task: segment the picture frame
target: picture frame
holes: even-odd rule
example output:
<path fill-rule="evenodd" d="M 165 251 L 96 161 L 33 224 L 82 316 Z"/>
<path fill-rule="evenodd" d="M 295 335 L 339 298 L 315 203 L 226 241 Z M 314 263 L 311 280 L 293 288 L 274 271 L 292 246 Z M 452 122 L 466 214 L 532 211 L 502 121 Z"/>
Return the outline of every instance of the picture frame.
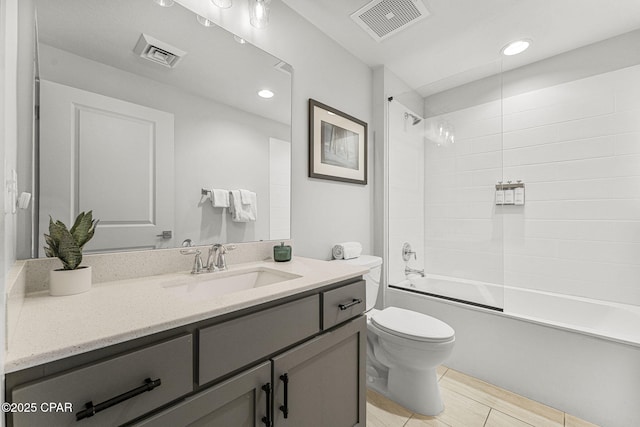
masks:
<path fill-rule="evenodd" d="M 368 161 L 368 127 L 367 123 L 329 106 L 309 98 L 309 177 L 330 180 L 367 185 Z"/>

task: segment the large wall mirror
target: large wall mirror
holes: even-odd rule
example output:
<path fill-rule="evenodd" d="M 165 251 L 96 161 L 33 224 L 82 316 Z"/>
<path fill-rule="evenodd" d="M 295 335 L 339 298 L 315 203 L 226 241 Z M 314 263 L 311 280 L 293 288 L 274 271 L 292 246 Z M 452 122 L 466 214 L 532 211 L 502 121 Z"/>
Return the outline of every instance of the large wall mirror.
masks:
<path fill-rule="evenodd" d="M 36 0 L 40 110 L 39 129 L 39 185 L 38 256 L 42 256 L 42 234 L 48 230 L 49 216 L 71 224 L 78 212 L 92 210 L 101 223 L 87 251 L 100 252 L 176 247 L 188 239 L 197 244 L 286 239 L 290 237 L 290 216 L 291 66 L 217 26 L 205 26 L 206 22 L 178 4 L 162 8 L 152 0 Z M 245 190 L 256 195 L 256 221 L 234 222 L 228 208 L 213 206 L 208 190 Z M 257 93 L 264 88 L 273 92 L 272 98 L 262 98 Z"/>

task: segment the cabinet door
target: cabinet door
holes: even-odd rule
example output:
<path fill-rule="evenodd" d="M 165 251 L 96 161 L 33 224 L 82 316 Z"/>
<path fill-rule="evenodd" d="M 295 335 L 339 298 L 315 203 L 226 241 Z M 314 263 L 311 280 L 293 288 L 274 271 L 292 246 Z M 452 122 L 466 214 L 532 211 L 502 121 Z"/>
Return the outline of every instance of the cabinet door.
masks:
<path fill-rule="evenodd" d="M 245 427 L 268 426 L 270 406 L 271 384 L 271 369 L 270 362 L 266 362 L 246 371 L 220 384 L 193 396 L 167 410 L 140 422 L 135 426 L 174 427 L 179 426 L 202 427 Z"/>
<path fill-rule="evenodd" d="M 297 347 L 272 359 L 274 364 L 274 427 L 290 426 L 295 427 L 342 427 L 365 426 L 365 409 L 366 319 L 363 315 L 345 325 Z"/>

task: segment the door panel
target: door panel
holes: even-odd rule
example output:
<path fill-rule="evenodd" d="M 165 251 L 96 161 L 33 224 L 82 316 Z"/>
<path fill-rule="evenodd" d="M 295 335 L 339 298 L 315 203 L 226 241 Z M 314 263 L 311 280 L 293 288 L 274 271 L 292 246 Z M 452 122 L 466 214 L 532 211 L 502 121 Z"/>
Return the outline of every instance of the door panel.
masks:
<path fill-rule="evenodd" d="M 193 427 L 253 427 L 266 425 L 267 407 L 270 403 L 267 399 L 267 393 L 263 388 L 271 381 L 271 362 L 265 362 L 222 383 L 184 400 L 180 403 L 135 425 L 139 427 L 145 426 L 162 427 L 188 426 Z"/>
<path fill-rule="evenodd" d="M 364 372 L 366 360 L 366 322 L 363 316 L 338 329 L 323 335 L 274 358 L 274 427 L 296 426 L 313 427 L 351 427 L 365 423 L 365 393 Z M 287 399 L 285 400 L 285 381 L 280 377 L 287 374 Z M 285 419 L 284 411 L 285 406 L 288 412 Z"/>
<path fill-rule="evenodd" d="M 45 233 L 48 229 L 49 215 L 71 225 L 79 212 L 93 210 L 94 218 L 101 219 L 94 239 L 87 244 L 85 251 L 113 251 L 173 247 L 173 240 L 158 237 L 164 230 L 173 230 L 174 218 L 174 118 L 172 114 L 44 80 L 41 81 L 40 156 L 44 160 L 40 166 L 40 229 Z"/>

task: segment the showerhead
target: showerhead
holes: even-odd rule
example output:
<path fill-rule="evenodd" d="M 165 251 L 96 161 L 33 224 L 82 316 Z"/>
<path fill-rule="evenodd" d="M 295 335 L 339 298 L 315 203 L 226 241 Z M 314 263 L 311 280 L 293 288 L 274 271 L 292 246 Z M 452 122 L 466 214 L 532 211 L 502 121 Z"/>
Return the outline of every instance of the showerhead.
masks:
<path fill-rule="evenodd" d="M 414 126 L 420 123 L 422 120 L 421 118 L 413 114 L 406 112 L 405 112 L 404 116 L 405 120 L 409 118 L 410 116 L 412 119 L 412 125 L 414 125 Z"/>

